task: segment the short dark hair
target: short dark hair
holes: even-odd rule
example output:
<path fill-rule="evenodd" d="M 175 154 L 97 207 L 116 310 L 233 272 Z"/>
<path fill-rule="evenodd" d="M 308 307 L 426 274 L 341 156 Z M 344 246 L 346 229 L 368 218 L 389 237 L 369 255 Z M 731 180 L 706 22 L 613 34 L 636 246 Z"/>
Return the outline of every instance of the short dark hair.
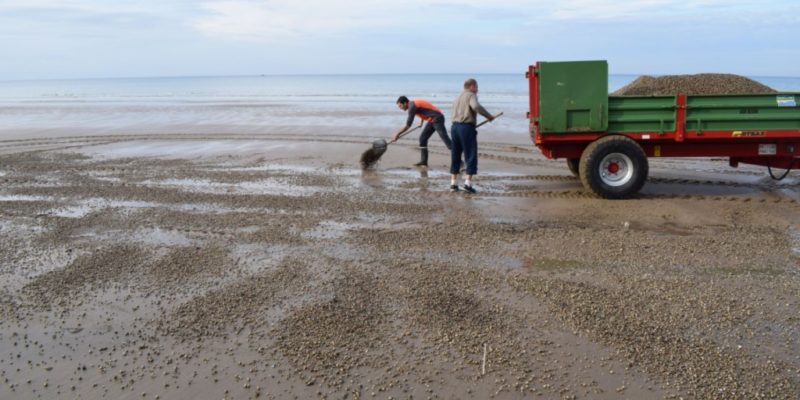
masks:
<path fill-rule="evenodd" d="M 406 104 L 409 103 L 409 99 L 405 96 L 401 96 L 397 99 L 396 103 Z"/>
<path fill-rule="evenodd" d="M 477 83 L 476 79 L 470 78 L 464 81 L 464 88 L 467 89 L 473 85 L 476 85 Z"/>

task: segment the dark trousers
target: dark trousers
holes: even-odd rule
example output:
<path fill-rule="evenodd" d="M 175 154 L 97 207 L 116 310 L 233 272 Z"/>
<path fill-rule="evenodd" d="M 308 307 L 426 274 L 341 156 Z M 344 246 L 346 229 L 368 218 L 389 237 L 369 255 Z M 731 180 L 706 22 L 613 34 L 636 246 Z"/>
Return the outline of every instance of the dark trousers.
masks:
<path fill-rule="evenodd" d="M 477 175 L 477 169 L 478 154 L 477 147 L 477 132 L 475 124 L 457 123 L 452 123 L 451 132 L 453 136 L 453 146 L 451 150 L 451 161 L 450 174 L 458 174 L 460 170 L 462 152 L 466 165 L 466 175 Z"/>
<path fill-rule="evenodd" d="M 452 144 L 447 132 L 445 125 L 444 118 L 437 118 L 432 122 L 428 122 L 425 126 L 419 138 L 419 142 L 420 148 L 427 148 L 428 141 L 432 134 L 436 131 L 448 149 L 452 149 Z"/>

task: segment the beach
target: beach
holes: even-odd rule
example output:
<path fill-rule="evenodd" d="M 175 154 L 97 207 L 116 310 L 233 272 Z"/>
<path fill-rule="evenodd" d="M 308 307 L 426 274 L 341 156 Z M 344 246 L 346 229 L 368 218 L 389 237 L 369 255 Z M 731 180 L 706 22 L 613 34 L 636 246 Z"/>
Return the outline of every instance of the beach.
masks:
<path fill-rule="evenodd" d="M 783 181 L 772 181 L 761 167 L 730 168 L 726 159 L 650 159 L 650 177 L 638 197 L 628 200 L 601 200 L 585 190 L 561 160 L 545 160 L 527 136 L 525 80 L 494 91 L 511 77 L 485 77 L 481 84 L 483 105 L 506 115 L 479 130 L 478 194 L 449 193 L 448 151 L 437 137 L 431 137 L 429 169 L 410 167 L 419 155 L 416 133 L 391 146 L 374 170 L 362 171 L 357 160 L 374 138 L 388 138 L 405 120 L 387 89 L 408 76 L 365 84 L 353 94 L 336 97 L 337 86 L 315 91 L 317 80 L 288 84 L 302 99 L 275 90 L 215 92 L 207 81 L 201 95 L 158 82 L 144 93 L 98 89 L 43 89 L 31 99 L 10 90 L 0 100 L 0 231 L 0 317 L 0 398 L 383 398 L 570 398 L 579 399 L 742 398 L 796 398 L 800 390 L 800 182 L 795 172 Z M 424 96 L 447 110 L 456 90 L 413 87 L 406 94 Z"/>

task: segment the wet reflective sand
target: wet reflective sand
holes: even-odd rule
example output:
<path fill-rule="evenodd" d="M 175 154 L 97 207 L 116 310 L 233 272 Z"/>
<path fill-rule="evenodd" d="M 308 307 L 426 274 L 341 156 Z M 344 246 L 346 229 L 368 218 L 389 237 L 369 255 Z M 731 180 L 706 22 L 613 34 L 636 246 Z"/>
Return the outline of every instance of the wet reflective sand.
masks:
<path fill-rule="evenodd" d="M 432 144 L 429 170 L 410 168 L 417 155 L 412 140 L 392 146 L 374 171 L 360 171 L 357 158 L 371 143 L 367 136 L 274 134 L 213 136 L 207 134 L 44 137 L 0 142 L 0 276 L 0 398 L 529 398 L 777 398 L 795 398 L 800 389 L 800 321 L 796 318 L 800 291 L 800 183 L 794 173 L 784 182 L 771 182 L 759 168 L 730 169 L 725 160 L 651 160 L 651 178 L 637 199 L 607 202 L 587 194 L 561 161 L 547 161 L 523 141 L 494 137 L 482 142 L 477 195 L 448 193 L 447 154 L 441 143 Z"/>

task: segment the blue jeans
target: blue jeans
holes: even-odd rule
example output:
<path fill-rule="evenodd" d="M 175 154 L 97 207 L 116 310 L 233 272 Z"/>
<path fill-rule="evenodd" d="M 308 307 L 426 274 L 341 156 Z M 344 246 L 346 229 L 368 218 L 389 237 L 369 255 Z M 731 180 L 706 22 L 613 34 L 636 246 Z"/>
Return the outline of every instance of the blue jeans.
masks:
<path fill-rule="evenodd" d="M 462 152 L 466 165 L 466 175 L 477 175 L 477 169 L 478 154 L 477 147 L 477 132 L 475 124 L 457 123 L 453 123 L 451 127 L 451 133 L 453 137 L 452 141 L 453 145 L 451 151 L 451 161 L 450 174 L 458 174 L 460 170 Z"/>
<path fill-rule="evenodd" d="M 419 142 L 420 148 L 427 148 L 428 141 L 434 132 L 437 132 L 447 148 L 450 149 L 452 145 L 445 126 L 444 119 L 440 117 L 436 119 L 432 122 L 428 122 L 425 126 L 419 138 Z"/>

